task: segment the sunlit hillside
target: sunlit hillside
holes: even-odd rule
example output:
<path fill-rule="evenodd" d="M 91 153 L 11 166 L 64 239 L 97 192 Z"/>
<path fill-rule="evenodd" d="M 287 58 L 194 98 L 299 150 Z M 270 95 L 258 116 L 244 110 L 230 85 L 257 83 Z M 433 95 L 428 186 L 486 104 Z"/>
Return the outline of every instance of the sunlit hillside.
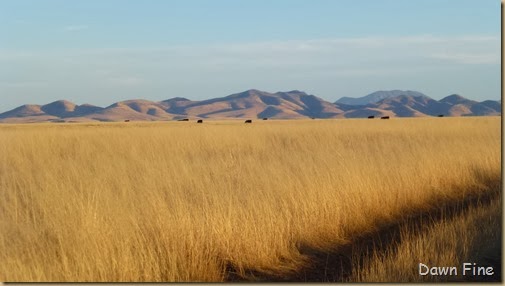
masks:
<path fill-rule="evenodd" d="M 194 122 L 98 123 L 0 125 L 0 281 L 206 281 L 253 280 L 325 280 L 384 281 L 416 280 L 410 276 L 394 279 L 401 269 L 394 272 L 378 269 L 372 260 L 353 264 L 365 268 L 351 277 L 325 275 L 337 265 L 327 264 L 324 272 L 314 260 L 318 253 L 338 253 L 359 239 L 420 213 L 436 212 L 439 208 L 479 196 L 490 197 L 500 193 L 500 117 L 495 117 L 436 118 L 301 120 L 260 120 L 247 125 L 240 120 Z M 426 259 L 438 259 L 439 252 L 418 247 Z M 479 241 L 470 232 L 467 248 Z M 455 235 L 454 231 L 438 231 L 445 236 Z M 404 236 L 408 236 L 408 227 L 403 227 Z M 456 235 L 465 237 L 466 232 L 459 231 Z M 435 220 L 426 219 L 425 224 L 432 224 Z M 378 254 L 376 259 L 388 260 Z"/>

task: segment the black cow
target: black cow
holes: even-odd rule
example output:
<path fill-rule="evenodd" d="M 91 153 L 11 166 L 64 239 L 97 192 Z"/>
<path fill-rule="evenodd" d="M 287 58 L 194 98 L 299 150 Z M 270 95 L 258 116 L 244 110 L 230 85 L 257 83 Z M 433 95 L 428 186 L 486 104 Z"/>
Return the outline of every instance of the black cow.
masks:
<path fill-rule="evenodd" d="M 252 123 L 252 120 L 245 120 L 244 124 L 245 123 Z"/>
<path fill-rule="evenodd" d="M 381 119 L 390 119 L 390 117 L 388 116 L 385 116 L 381 117 Z"/>
<path fill-rule="evenodd" d="M 438 115 L 438 117 L 445 117 L 443 116 L 445 115 L 442 114 Z"/>
<path fill-rule="evenodd" d="M 373 114 L 372 116 L 368 116 L 368 119 L 374 119 L 374 118 Z"/>
<path fill-rule="evenodd" d="M 203 123 L 203 120 L 199 119 L 201 120 L 197 120 L 197 123 Z"/>
<path fill-rule="evenodd" d="M 268 118 L 263 118 L 263 120 L 268 120 Z"/>
<path fill-rule="evenodd" d="M 183 118 L 185 119 L 180 119 L 177 121 L 189 121 L 189 119 L 187 118 Z"/>

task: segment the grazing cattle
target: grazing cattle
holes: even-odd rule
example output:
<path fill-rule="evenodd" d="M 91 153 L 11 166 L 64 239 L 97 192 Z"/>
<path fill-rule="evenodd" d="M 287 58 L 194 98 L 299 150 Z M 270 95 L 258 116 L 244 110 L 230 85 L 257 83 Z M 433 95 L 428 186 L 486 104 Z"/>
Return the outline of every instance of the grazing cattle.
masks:
<path fill-rule="evenodd" d="M 197 120 L 197 123 L 203 123 L 203 120 L 199 119 L 201 120 Z"/>
<path fill-rule="evenodd" d="M 387 116 L 383 116 L 383 117 L 380 118 L 382 119 L 389 119 L 391 117 Z"/>
<path fill-rule="evenodd" d="M 374 116 L 368 116 L 368 119 L 374 119 Z"/>
<path fill-rule="evenodd" d="M 445 117 L 443 116 L 445 115 L 442 114 L 438 115 L 438 117 Z"/>
<path fill-rule="evenodd" d="M 130 122 L 130 120 L 124 120 L 124 122 Z"/>
<path fill-rule="evenodd" d="M 180 119 L 177 121 L 189 121 L 189 119 L 187 118 L 183 118 L 185 119 Z"/>
<path fill-rule="evenodd" d="M 263 120 L 268 120 L 268 118 L 263 118 Z"/>
<path fill-rule="evenodd" d="M 245 123 L 252 123 L 252 120 L 245 120 L 244 124 Z"/>

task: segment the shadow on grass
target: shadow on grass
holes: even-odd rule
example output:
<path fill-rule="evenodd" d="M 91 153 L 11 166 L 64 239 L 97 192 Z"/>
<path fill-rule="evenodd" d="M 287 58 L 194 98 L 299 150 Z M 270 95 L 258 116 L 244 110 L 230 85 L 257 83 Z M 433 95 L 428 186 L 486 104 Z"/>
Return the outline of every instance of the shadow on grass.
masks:
<path fill-rule="evenodd" d="M 305 266 L 295 272 L 285 273 L 266 273 L 251 269 L 238 269 L 229 262 L 226 267 L 226 280 L 235 282 L 244 281 L 283 282 L 345 282 L 353 274 L 353 266 L 362 265 L 366 258 L 375 254 L 384 253 L 392 245 L 396 245 L 402 242 L 401 231 L 406 226 L 420 233 L 436 222 L 455 217 L 464 213 L 471 207 L 487 207 L 492 201 L 501 199 L 501 177 L 493 178 L 479 170 L 475 170 L 474 175 L 480 186 L 478 191 L 470 193 L 463 200 L 455 201 L 450 199 L 442 200 L 433 203 L 434 207 L 427 211 L 410 214 L 400 221 L 381 227 L 375 232 L 356 237 L 350 244 L 336 246 L 335 248 L 323 251 L 307 245 L 300 245 L 297 250 L 308 259 Z M 496 274 L 492 276 L 478 276 L 470 281 L 491 282 L 501 281 L 501 239 L 491 251 L 485 253 L 476 259 L 480 266 L 492 266 Z M 465 190 L 460 187 L 454 187 L 456 192 Z M 394 282 L 393 276 L 390 282 Z"/>

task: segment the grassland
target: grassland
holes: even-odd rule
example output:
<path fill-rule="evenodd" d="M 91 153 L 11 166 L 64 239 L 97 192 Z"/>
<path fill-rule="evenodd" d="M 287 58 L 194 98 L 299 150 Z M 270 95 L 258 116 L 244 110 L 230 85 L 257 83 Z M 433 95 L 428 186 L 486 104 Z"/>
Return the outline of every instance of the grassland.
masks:
<path fill-rule="evenodd" d="M 396 232 L 397 238 L 389 241 L 384 251 L 376 251 L 370 255 L 358 257 L 359 251 L 354 258 L 353 273 L 346 280 L 350 282 L 389 282 L 393 279 L 397 282 L 440 282 L 444 281 L 455 282 L 487 282 L 496 282 L 501 280 L 501 246 L 502 214 L 501 200 L 496 199 L 484 204 L 479 203 L 460 210 L 458 214 L 444 214 L 439 220 L 423 225 L 416 223 L 403 222 Z M 434 266 L 457 266 L 457 275 L 442 276 L 419 275 L 418 266 L 419 261 Z M 463 275 L 462 267 L 463 263 L 475 263 L 479 265 L 494 266 L 494 275 L 477 277 L 472 275 Z"/>
<path fill-rule="evenodd" d="M 500 195 L 500 117 L 477 117 L 473 118 L 423 118 L 380 120 L 347 119 L 339 120 L 256 121 L 251 125 L 239 121 L 134 123 L 96 123 L 0 125 L 0 281 L 219 281 L 239 279 L 344 280 L 344 278 L 326 275 L 335 265 L 326 265 L 324 274 L 314 261 L 315 253 L 337 253 L 358 240 L 421 213 L 428 214 L 446 206 L 478 196 Z M 490 215 L 477 206 L 456 216 L 433 221 L 425 220 L 430 230 L 421 234 L 405 225 L 400 228 L 403 240 L 352 265 L 352 271 L 345 279 L 352 281 L 415 281 L 410 264 L 420 257 L 434 261 L 471 259 L 472 251 L 461 252 L 461 248 L 474 249 L 480 235 L 494 232 L 496 221 L 479 224 L 480 218 Z M 456 235 L 463 238 L 462 245 L 441 252 L 430 243 L 436 237 L 449 238 Z M 396 253 L 403 246 L 413 259 L 404 258 L 402 266 L 394 268 Z M 471 228 L 472 223 L 487 226 L 485 231 L 462 231 L 461 227 Z M 501 209 L 495 207 L 493 213 L 501 216 Z M 310 276 L 310 270 L 319 273 L 315 278 Z"/>

